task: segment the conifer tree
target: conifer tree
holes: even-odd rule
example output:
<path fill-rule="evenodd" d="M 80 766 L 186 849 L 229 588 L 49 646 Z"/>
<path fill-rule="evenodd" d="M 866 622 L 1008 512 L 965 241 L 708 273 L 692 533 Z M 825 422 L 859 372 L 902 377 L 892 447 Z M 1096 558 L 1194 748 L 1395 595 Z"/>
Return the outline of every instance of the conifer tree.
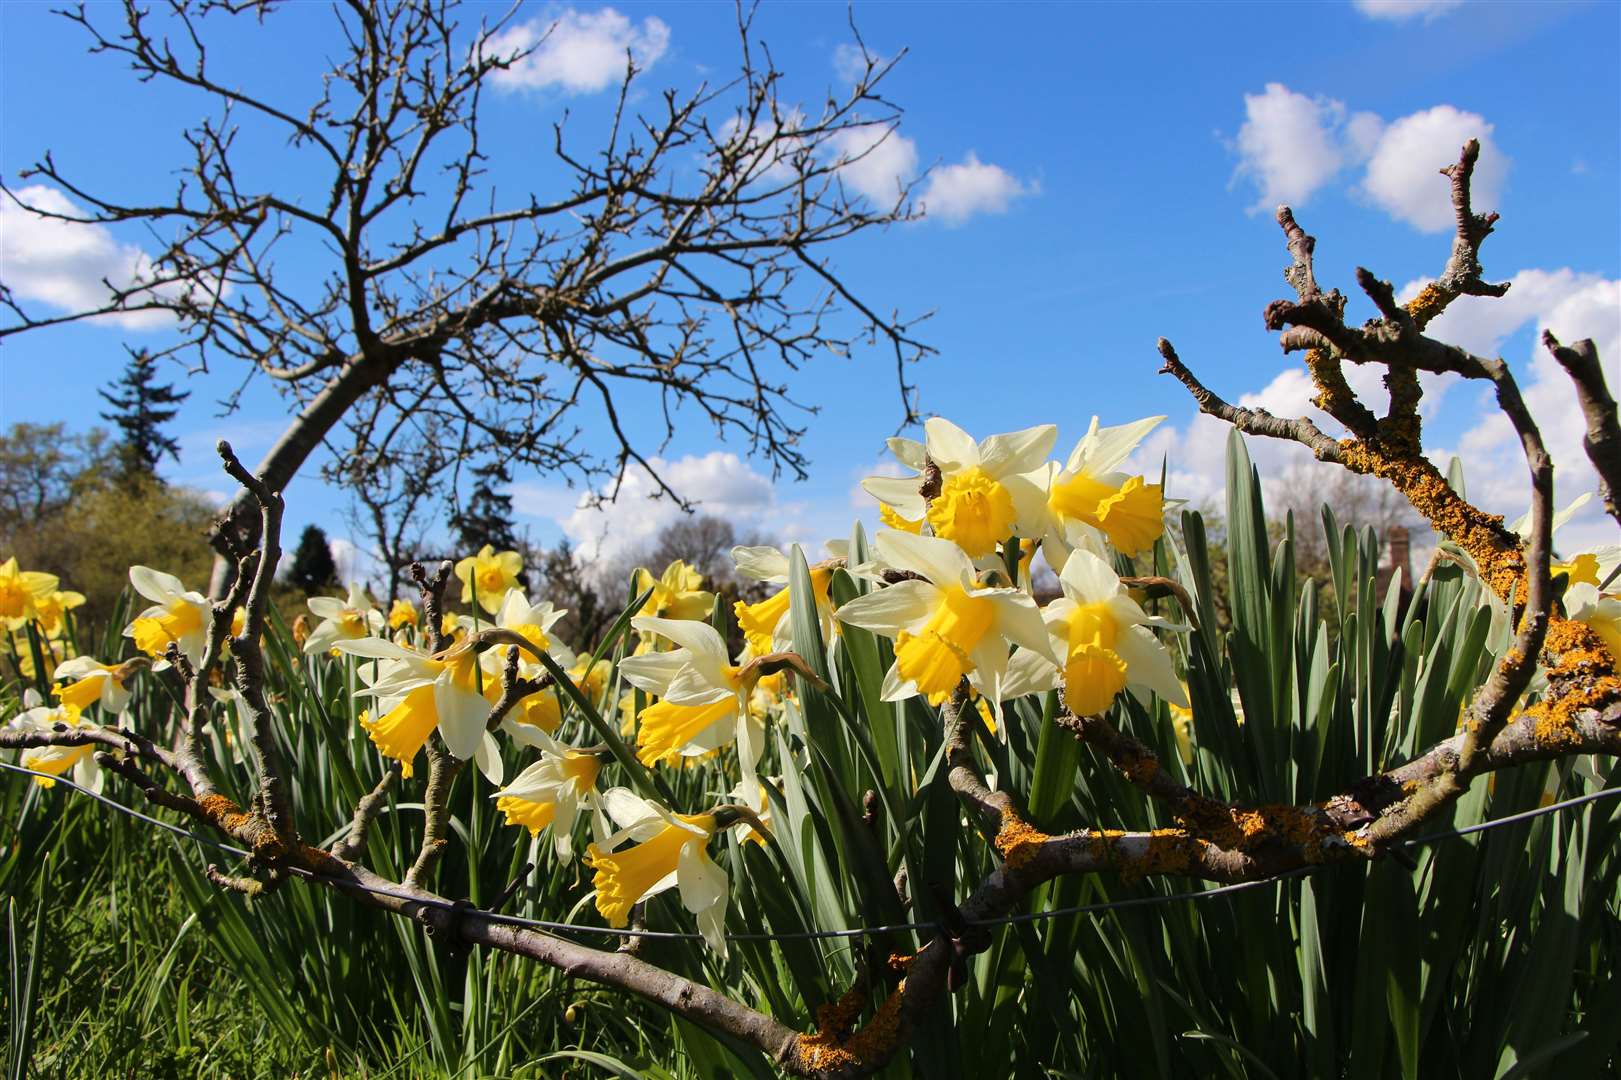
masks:
<path fill-rule="evenodd" d="M 332 555 L 328 537 L 319 526 L 311 524 L 304 529 L 296 549 L 288 578 L 288 582 L 308 595 L 339 585 L 336 565 Z"/>
<path fill-rule="evenodd" d="M 451 507 L 450 527 L 455 537 L 457 552 L 463 555 L 474 554 L 488 544 L 497 551 L 523 550 L 527 547 L 512 523 L 512 497 L 500 491 L 497 486 L 507 483 L 510 477 L 505 467 L 497 462 L 472 469 L 475 481 L 465 505 Z M 520 574 L 520 585 L 527 588 L 526 578 Z"/>
<path fill-rule="evenodd" d="M 179 404 L 190 396 L 190 392 L 177 392 L 171 384 L 156 384 L 155 362 L 145 349 L 131 351 L 131 357 L 122 377 L 114 385 L 113 392 L 97 391 L 113 407 L 113 411 L 100 414 L 102 418 L 116 424 L 122 435 L 119 451 L 123 473 L 127 476 L 155 477 L 157 464 L 166 453 L 178 462 L 178 442 L 160 429 L 177 415 Z"/>

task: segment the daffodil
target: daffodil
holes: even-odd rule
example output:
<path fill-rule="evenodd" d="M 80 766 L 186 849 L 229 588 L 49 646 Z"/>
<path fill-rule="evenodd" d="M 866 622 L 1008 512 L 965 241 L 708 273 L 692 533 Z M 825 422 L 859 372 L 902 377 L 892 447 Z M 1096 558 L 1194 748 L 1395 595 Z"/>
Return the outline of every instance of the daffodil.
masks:
<path fill-rule="evenodd" d="M 415 606 L 410 600 L 401 598 L 393 601 L 387 616 L 387 624 L 390 629 L 397 630 L 416 627 L 419 620 L 418 612 Z"/>
<path fill-rule="evenodd" d="M 1011 661 L 1007 691 L 1010 697 L 1062 686 L 1065 704 L 1077 716 L 1095 715 L 1106 710 L 1121 691 L 1150 692 L 1175 705 L 1187 707 L 1188 701 L 1168 652 L 1147 627 L 1171 625 L 1145 614 L 1106 562 L 1087 550 L 1075 550 L 1058 576 L 1064 593 L 1042 611 L 1052 645 L 1046 652 L 1020 649 Z M 1062 657 L 1062 664 L 1054 665 L 1053 656 Z"/>
<path fill-rule="evenodd" d="M 357 695 L 376 698 L 378 717 L 361 723 L 382 755 L 402 762 L 402 776 L 411 777 L 415 758 L 436 728 L 450 753 L 460 759 L 473 759 L 492 784 L 502 781 L 502 764 L 493 737 L 485 730 L 492 704 L 480 693 L 477 655 L 468 645 L 454 647 L 439 655 L 429 656 L 384 639 L 370 637 L 353 640 L 340 639 L 332 646 L 339 651 L 380 661 L 377 665 L 363 665 L 359 672 L 369 685 Z"/>
<path fill-rule="evenodd" d="M 898 438 L 889 439 L 890 450 L 904 463 L 920 473 L 911 477 L 869 477 L 861 486 L 885 504 L 904 524 L 900 531 L 908 531 L 912 521 L 926 521 L 933 535 L 953 541 L 974 559 L 994 552 L 999 543 L 1024 526 L 1006 481 L 1014 476 L 1038 470 L 1057 436 L 1057 427 L 1049 424 L 992 436 L 978 442 L 950 421 L 936 417 L 925 422 L 925 443 Z M 919 489 L 930 462 L 940 471 L 940 491 L 926 502 Z"/>
<path fill-rule="evenodd" d="M 549 736 L 555 734 L 561 723 L 563 712 L 562 694 L 556 686 L 549 686 L 539 691 L 527 695 L 503 718 L 502 729 L 522 744 L 534 747 L 544 746 L 535 736 L 536 729 Z M 549 652 L 565 670 L 571 682 L 590 702 L 597 703 L 604 692 L 612 664 L 604 659 L 592 664 L 590 655 L 577 657 L 565 646 L 554 644 Z M 485 679 L 485 695 L 492 702 L 498 701 L 503 690 L 498 672 Z M 537 677 L 539 671 L 524 675 L 525 660 L 520 659 L 520 676 Z M 541 668 L 537 662 L 530 661 L 536 669 Z"/>
<path fill-rule="evenodd" d="M 18 671 L 25 681 L 32 682 L 38 679 L 51 680 L 58 666 L 70 655 L 69 643 L 63 638 L 47 638 L 39 641 L 41 658 L 44 662 L 44 672 L 36 671 L 34 643 L 26 639 L 18 640 L 11 634 L 0 635 L 0 654 L 12 654 Z"/>
<path fill-rule="evenodd" d="M 725 956 L 724 920 L 729 888 L 728 875 L 708 857 L 707 845 L 719 826 L 714 814 L 675 815 L 657 804 L 646 802 L 619 788 L 604 797 L 609 813 L 622 828 L 600 844 L 594 843 L 588 847 L 588 861 L 594 870 L 595 904 L 609 925 L 618 928 L 626 927 L 632 906 L 672 887 L 678 887 L 683 906 L 694 915 L 708 946 Z"/>
<path fill-rule="evenodd" d="M 713 610 L 715 594 L 702 589 L 703 577 L 699 571 L 682 560 L 674 560 L 667 566 L 660 577 L 655 579 L 646 568 L 638 568 L 634 573 L 633 590 L 636 596 L 651 588 L 652 592 L 637 615 L 673 619 L 707 619 Z"/>
<path fill-rule="evenodd" d="M 131 638 L 138 649 L 161 662 L 169 643 L 177 643 L 181 652 L 195 665 L 199 663 L 206 645 L 211 610 L 207 599 L 195 591 L 188 591 L 176 576 L 142 566 L 131 566 L 129 573 L 131 584 L 140 595 L 154 603 L 146 609 L 124 630 L 124 635 Z"/>
<path fill-rule="evenodd" d="M 53 675 L 53 693 L 63 705 L 82 711 L 97 703 L 109 715 L 120 715 L 128 705 L 130 694 L 125 684 L 138 667 L 146 662 L 138 659 L 114 666 L 102 664 L 88 656 L 79 656 L 59 664 Z"/>
<path fill-rule="evenodd" d="M 19 757 L 19 766 L 36 772 L 35 782 L 42 787 L 54 787 L 56 777 L 72 769 L 74 783 L 90 790 L 100 792 L 103 783 L 101 770 L 94 757 L 96 745 L 87 743 L 75 746 L 44 746 L 25 749 Z M 50 733 L 59 725 L 76 728 L 97 726 L 83 720 L 80 709 L 68 704 L 44 706 L 37 692 L 30 688 L 23 697 L 26 710 L 11 720 L 10 726 L 14 731 Z"/>
<path fill-rule="evenodd" d="M 952 541 L 882 529 L 874 540 L 879 559 L 885 566 L 917 575 L 857 597 L 837 610 L 839 620 L 895 639 L 895 661 L 885 676 L 881 697 L 890 701 L 952 692 L 965 676 L 997 708 L 1004 696 L 1002 682 L 1007 670 L 1010 641 L 1042 656 L 1051 656 L 1048 636 L 1033 598 L 1019 589 L 981 586 L 969 556 Z"/>
<path fill-rule="evenodd" d="M 1151 547 L 1163 532 L 1165 505 L 1161 485 L 1146 483 L 1145 478 L 1116 471 L 1147 434 L 1165 419 L 1162 415 L 1114 427 L 1100 428 L 1096 416 L 1062 468 L 1051 463 L 1011 481 L 1010 487 L 1022 521 L 1032 522 L 1029 534 L 1042 537 L 1049 563 L 1061 570 L 1070 550 L 1083 545 L 1080 537 L 1091 531 L 1104 535 L 1119 552 L 1131 557 Z"/>
<path fill-rule="evenodd" d="M 1602 639 L 1616 665 L 1621 665 L 1621 595 L 1601 592 L 1593 585 L 1584 582 L 1571 585 L 1563 597 L 1569 617 L 1584 624 Z"/>
<path fill-rule="evenodd" d="M 553 846 L 559 859 L 566 863 L 572 859 L 572 833 L 582 801 L 600 817 L 601 809 L 595 786 L 602 763 L 597 754 L 565 747 L 542 735 L 542 759 L 529 766 L 508 785 L 493 794 L 497 809 L 504 814 L 507 824 L 526 827 L 533 838 L 550 825 L 553 831 Z M 598 825 L 598 840 L 606 838 L 607 828 Z"/>
<path fill-rule="evenodd" d="M 59 581 L 57 575 L 36 571 L 20 571 L 17 558 L 13 556 L 0 565 L 0 625 L 9 630 L 17 630 L 36 616 L 38 605 L 58 589 Z"/>
<path fill-rule="evenodd" d="M 56 638 L 61 636 L 65 629 L 65 613 L 81 606 L 86 602 L 86 596 L 75 591 L 55 589 L 35 604 L 35 620 L 48 638 Z"/>
<path fill-rule="evenodd" d="M 779 549 L 767 546 L 737 546 L 731 553 L 740 574 L 755 580 L 785 586 L 767 598 L 752 605 L 741 600 L 734 602 L 734 614 L 751 652 L 760 656 L 792 648 L 792 622 L 790 616 L 790 591 L 787 587 L 791 565 L 789 556 Z M 809 575 L 824 639 L 830 638 L 833 629 L 832 608 L 828 593 L 832 572 L 831 563 L 810 568 Z"/>
<path fill-rule="evenodd" d="M 363 587 L 357 583 L 351 583 L 345 600 L 324 596 L 310 598 L 307 602 L 310 612 L 322 620 L 309 634 L 303 646 L 303 652 L 312 655 L 319 655 L 330 651 L 338 640 L 355 640 L 381 631 L 384 624 L 382 613 L 375 607 Z"/>
<path fill-rule="evenodd" d="M 486 544 L 477 555 L 464 558 L 455 565 L 455 574 L 462 584 L 461 603 L 472 604 L 476 592 L 478 606 L 492 614 L 499 611 L 508 590 L 516 588 L 523 569 L 522 557 L 517 551 L 494 552 L 493 546 Z"/>
<path fill-rule="evenodd" d="M 679 648 L 629 657 L 620 663 L 620 673 L 634 686 L 661 699 L 644 708 L 638 717 L 637 744 L 639 760 L 649 765 L 709 752 L 736 740 L 745 778 L 754 776 L 760 752 L 757 728 L 745 706 L 751 689 L 741 667 L 730 663 L 724 640 L 712 626 L 704 622 L 636 616 L 631 623 L 638 631 L 667 638 Z"/>

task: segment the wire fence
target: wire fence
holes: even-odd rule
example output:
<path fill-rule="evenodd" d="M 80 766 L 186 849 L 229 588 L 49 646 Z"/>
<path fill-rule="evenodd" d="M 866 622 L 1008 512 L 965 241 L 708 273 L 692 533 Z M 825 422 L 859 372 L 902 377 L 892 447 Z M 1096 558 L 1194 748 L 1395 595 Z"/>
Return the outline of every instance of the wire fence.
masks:
<path fill-rule="evenodd" d="M 350 891 L 397 899 L 470 917 L 557 934 L 578 934 L 664 940 L 703 940 L 701 933 L 610 927 L 535 919 L 472 907 L 464 903 L 339 879 L 295 867 L 289 868 L 295 875 Z M 966 925 L 985 928 L 1033 922 L 1062 917 L 1181 902 L 1196 902 L 1266 887 L 1315 872 L 1326 863 L 1245 882 L 1168 894 L 1152 895 L 1006 915 L 992 919 L 964 920 Z M 1546 805 L 1535 809 L 1455 829 L 1432 833 L 1399 842 L 1396 847 L 1420 846 L 1481 833 L 1621 796 L 1621 787 L 1612 787 Z M 939 929 L 935 922 L 909 922 L 867 927 L 782 933 L 727 933 L 726 940 L 761 942 L 796 940 L 849 939 Z M 251 852 L 154 817 L 63 777 L 50 777 L 55 783 L 81 793 L 128 816 L 206 846 L 243 858 L 251 857 Z M 17 765 L 0 761 L 0 768 L 33 777 L 46 775 Z"/>

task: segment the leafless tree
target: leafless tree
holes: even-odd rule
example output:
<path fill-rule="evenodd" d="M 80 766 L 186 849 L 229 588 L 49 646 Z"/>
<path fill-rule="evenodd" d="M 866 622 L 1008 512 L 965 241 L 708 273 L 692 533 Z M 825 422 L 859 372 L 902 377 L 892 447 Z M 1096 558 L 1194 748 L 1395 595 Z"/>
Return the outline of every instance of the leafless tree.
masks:
<path fill-rule="evenodd" d="M 11 316 L 0 337 L 118 312 L 159 311 L 174 315 L 177 340 L 153 354 L 186 354 L 200 370 L 226 362 L 282 388 L 298 411 L 255 471 L 280 491 L 357 404 L 370 398 L 370 440 L 347 460 L 387 463 L 404 413 L 452 429 L 468 455 L 552 471 L 614 491 L 628 466 L 639 463 L 678 501 L 648 460 L 680 421 L 707 420 L 717 436 L 738 437 L 775 469 L 803 474 L 799 416 L 810 408 L 789 385 L 810 362 L 880 343 L 895 363 L 903 421 L 914 417 L 905 365 L 927 353 L 908 320 L 859 298 L 828 260 L 829 245 L 912 217 L 908 185 L 876 208 L 843 186 L 840 170 L 888 138 L 900 114 L 878 91 L 894 61 L 869 57 L 855 84 L 812 113 L 778 99 L 781 76 L 752 26 L 753 8 L 739 8 L 737 75 L 719 84 L 642 96 L 644 79 L 629 56 L 609 128 L 583 149 L 558 121 L 550 145 L 559 182 L 547 193 L 498 193 L 488 179 L 480 109 L 485 92 L 530 53 L 498 46 L 515 13 L 471 27 L 456 0 L 348 0 L 334 6 L 338 58 L 309 98 L 246 91 L 239 71 L 220 70 L 207 45 L 220 21 L 276 17 L 273 4 L 240 0 L 170 0 L 161 16 L 125 0 L 116 26 L 100 6 L 68 9 L 95 51 L 127 61 L 137 78 L 192 91 L 216 113 L 185 133 L 190 150 L 173 197 L 153 204 L 99 189 L 46 155 L 21 175 L 56 186 L 83 209 L 70 213 L 22 202 L 34 214 L 64 222 L 143 225 L 164 244 L 143 281 L 110 284 L 111 298 L 93 310 L 41 315 L 1 288 L 0 303 Z M 253 500 L 242 497 L 221 525 L 220 551 L 250 547 L 259 527 Z M 243 136 L 284 138 L 288 160 L 267 179 L 248 165 Z M 651 424 L 626 418 L 625 394 L 659 419 Z M 227 576 L 224 560 L 216 564 L 215 595 Z"/>

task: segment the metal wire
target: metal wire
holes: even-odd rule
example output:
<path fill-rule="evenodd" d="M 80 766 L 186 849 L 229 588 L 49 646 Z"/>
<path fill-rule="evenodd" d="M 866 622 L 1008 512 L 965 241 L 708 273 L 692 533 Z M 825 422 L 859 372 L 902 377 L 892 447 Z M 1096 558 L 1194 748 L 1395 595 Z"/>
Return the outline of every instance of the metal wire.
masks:
<path fill-rule="evenodd" d="M 572 933 L 661 940 L 704 940 L 699 933 L 595 926 L 534 919 L 470 907 L 449 900 L 328 877 L 294 866 L 291 873 L 343 889 L 386 897 L 499 923 L 561 934 Z M 1315 872 L 1320 866 L 1307 866 L 1265 878 L 1206 889 L 1122 899 L 1002 916 L 994 919 L 966 920 L 968 926 L 987 927 L 1033 922 L 1060 917 L 1188 901 L 1200 901 L 1264 887 Z M 1453 830 L 1429 834 L 1400 842 L 1397 846 L 1415 846 L 1485 832 L 1598 801 L 1621 797 L 1621 786 L 1582 795 L 1531 810 Z M 762 942 L 794 940 L 848 939 L 938 929 L 937 923 L 910 922 L 848 929 L 803 931 L 777 934 L 759 933 L 727 933 L 726 940 Z M 199 843 L 244 858 L 252 853 L 146 814 L 63 777 L 51 777 L 56 783 L 84 794 L 124 814 Z M 1 761 L 0 768 L 30 776 L 47 775 Z"/>

